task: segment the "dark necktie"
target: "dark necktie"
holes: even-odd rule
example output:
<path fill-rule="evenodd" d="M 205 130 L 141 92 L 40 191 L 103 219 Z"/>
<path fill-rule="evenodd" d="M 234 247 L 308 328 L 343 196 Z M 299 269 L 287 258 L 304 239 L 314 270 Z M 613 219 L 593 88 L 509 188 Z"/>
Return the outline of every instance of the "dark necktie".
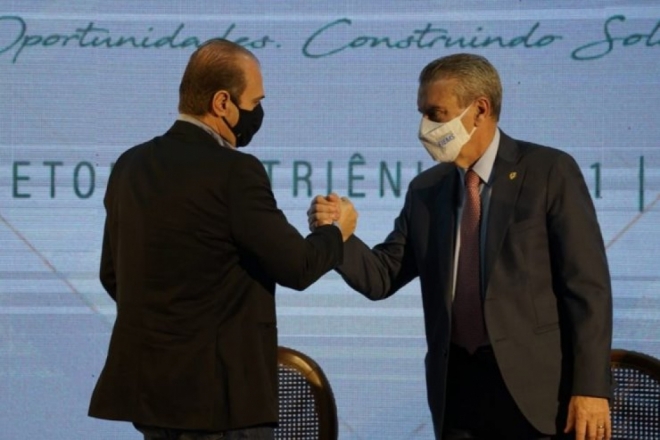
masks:
<path fill-rule="evenodd" d="M 452 341 L 472 353 L 481 345 L 487 342 L 480 289 L 480 221 L 481 207 L 479 191 L 480 178 L 471 168 L 465 175 L 465 194 L 460 229 L 460 248 L 459 252 L 455 293 L 452 309 Z"/>

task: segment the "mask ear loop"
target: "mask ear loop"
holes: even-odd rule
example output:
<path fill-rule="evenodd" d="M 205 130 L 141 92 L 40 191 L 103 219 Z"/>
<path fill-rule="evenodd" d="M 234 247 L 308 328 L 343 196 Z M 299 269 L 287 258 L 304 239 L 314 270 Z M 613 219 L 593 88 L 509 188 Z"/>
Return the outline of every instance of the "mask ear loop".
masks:
<path fill-rule="evenodd" d="M 474 103 L 473 103 L 464 109 L 464 111 L 455 119 L 457 119 L 461 120 L 462 118 L 467 112 Z M 477 127 L 475 125 L 469 133 L 468 136 L 471 137 Z M 462 125 L 462 122 L 461 123 Z"/>

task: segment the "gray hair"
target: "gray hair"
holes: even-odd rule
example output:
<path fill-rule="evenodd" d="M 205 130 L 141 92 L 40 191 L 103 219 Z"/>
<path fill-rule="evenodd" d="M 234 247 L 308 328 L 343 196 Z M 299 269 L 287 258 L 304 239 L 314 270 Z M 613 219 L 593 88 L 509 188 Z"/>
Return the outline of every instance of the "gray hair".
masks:
<path fill-rule="evenodd" d="M 436 59 L 425 66 L 419 77 L 420 89 L 440 79 L 457 79 L 457 85 L 454 92 L 461 106 L 465 107 L 478 98 L 483 96 L 489 100 L 492 108 L 492 116 L 497 121 L 500 117 L 502 98 L 502 85 L 497 71 L 491 63 L 484 57 L 475 54 L 459 53 Z"/>

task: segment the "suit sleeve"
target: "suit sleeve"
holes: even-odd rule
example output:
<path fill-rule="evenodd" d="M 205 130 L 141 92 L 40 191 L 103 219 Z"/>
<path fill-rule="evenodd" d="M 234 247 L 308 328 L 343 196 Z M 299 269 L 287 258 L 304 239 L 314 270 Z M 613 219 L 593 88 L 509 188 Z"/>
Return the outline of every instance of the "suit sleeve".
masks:
<path fill-rule="evenodd" d="M 550 247 L 555 287 L 565 319 L 563 324 L 568 332 L 570 346 L 573 351 L 573 395 L 610 397 L 610 360 L 612 333 L 612 298 L 609 272 L 604 245 L 594 206 L 579 167 L 570 156 L 562 154 L 551 171 L 548 190 L 548 216 Z"/>
<path fill-rule="evenodd" d="M 246 154 L 241 156 L 233 171 L 231 179 L 231 230 L 240 250 L 246 252 L 257 260 L 261 268 L 278 284 L 298 290 L 303 290 L 341 262 L 343 254 L 343 244 L 340 229 L 331 225 L 318 228 L 305 238 L 287 220 L 282 211 L 278 209 L 268 177 L 263 166 L 255 157 Z"/>
<path fill-rule="evenodd" d="M 411 194 L 409 190 L 406 196 L 406 202 L 400 214 L 394 223 L 394 228 L 384 241 L 371 249 L 355 235 L 351 236 L 344 245 L 344 262 L 336 270 L 349 286 L 369 299 L 376 300 L 384 299 L 390 296 L 413 279 L 418 275 L 412 248 L 409 242 L 409 213 L 411 209 Z"/>
<path fill-rule="evenodd" d="M 108 224 L 109 220 L 106 218 L 104 230 L 100 266 L 100 282 L 106 291 L 112 299 L 116 300 L 116 277 L 114 263 L 111 250 L 109 233 L 110 233 Z"/>
<path fill-rule="evenodd" d="M 116 280 L 115 262 L 113 258 L 110 234 L 111 224 L 112 192 L 112 183 L 114 174 L 117 172 L 115 168 L 108 179 L 108 184 L 104 198 L 104 205 L 106 212 L 106 216 L 104 226 L 99 276 L 100 282 L 110 297 L 116 301 L 116 289 L 117 285 Z"/>

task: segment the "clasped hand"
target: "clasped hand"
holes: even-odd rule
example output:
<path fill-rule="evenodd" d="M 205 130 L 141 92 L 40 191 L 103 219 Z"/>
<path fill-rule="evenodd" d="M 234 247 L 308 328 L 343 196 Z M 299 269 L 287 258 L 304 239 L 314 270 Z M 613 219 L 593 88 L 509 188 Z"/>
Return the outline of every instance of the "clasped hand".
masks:
<path fill-rule="evenodd" d="M 358 214 L 350 200 L 345 197 L 339 197 L 335 192 L 327 196 L 316 196 L 312 201 L 310 207 L 307 212 L 310 231 L 314 231 L 316 227 L 336 223 L 341 230 L 343 241 L 345 241 L 352 235 L 355 230 L 357 223 Z"/>

